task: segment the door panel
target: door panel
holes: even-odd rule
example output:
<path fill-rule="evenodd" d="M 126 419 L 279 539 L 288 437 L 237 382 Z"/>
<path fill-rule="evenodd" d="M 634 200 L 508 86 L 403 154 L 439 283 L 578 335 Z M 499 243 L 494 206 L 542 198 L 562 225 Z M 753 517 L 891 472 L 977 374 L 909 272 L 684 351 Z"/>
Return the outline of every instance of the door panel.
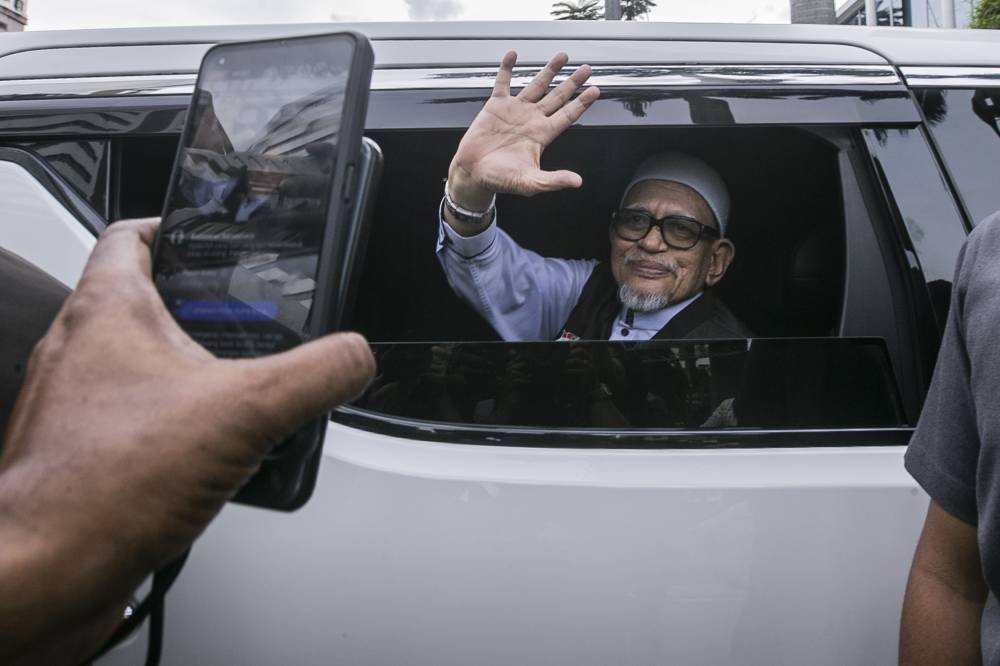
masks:
<path fill-rule="evenodd" d="M 900 607 L 909 560 L 928 500 L 902 468 L 902 448 L 723 451 L 590 451 L 495 448 L 407 441 L 361 432 L 332 423 L 315 496 L 304 509 L 290 516 L 229 505 L 199 542 L 167 602 L 165 664 L 211 663 L 476 664 L 799 664 L 894 663 Z M 134 664 L 144 648 L 140 639 L 101 663 Z"/>

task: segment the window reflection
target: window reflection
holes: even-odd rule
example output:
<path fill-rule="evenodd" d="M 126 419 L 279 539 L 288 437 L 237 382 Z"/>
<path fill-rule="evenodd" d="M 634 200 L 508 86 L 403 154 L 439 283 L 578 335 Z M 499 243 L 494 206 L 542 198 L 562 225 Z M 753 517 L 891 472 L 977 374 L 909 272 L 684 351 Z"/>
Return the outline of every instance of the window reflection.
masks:
<path fill-rule="evenodd" d="M 1000 161 L 1000 89 L 960 90 L 927 89 L 916 92 L 931 131 L 974 223 L 981 221 L 1000 208 L 1000 190 L 997 186 L 997 174 Z"/>
<path fill-rule="evenodd" d="M 959 251 L 965 236 L 963 223 L 950 190 L 936 165 L 925 136 L 918 130 L 896 129 L 873 129 L 864 131 L 871 151 L 885 178 L 920 263 L 926 281 L 950 285 Z"/>
<path fill-rule="evenodd" d="M 906 425 L 884 340 L 876 339 L 804 338 L 623 343 L 614 342 L 373 344 L 380 374 L 356 406 L 384 414 L 428 421 L 487 426 L 523 427 L 639 429 L 802 428 L 886 427 Z"/>

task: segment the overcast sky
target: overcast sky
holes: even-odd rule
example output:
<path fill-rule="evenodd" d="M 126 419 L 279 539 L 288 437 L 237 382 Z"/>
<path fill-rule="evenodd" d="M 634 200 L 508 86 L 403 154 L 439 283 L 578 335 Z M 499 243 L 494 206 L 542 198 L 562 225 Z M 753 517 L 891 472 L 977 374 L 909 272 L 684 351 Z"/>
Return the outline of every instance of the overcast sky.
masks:
<path fill-rule="evenodd" d="M 149 0 L 27 0 L 29 30 L 109 27 L 262 23 L 317 22 L 336 20 L 478 20 L 486 19 L 527 20 L 550 19 L 552 0 L 338 0 L 327 2 L 320 0 L 170 0 L 157 2 Z M 784 23 L 789 22 L 789 0 L 657 0 L 658 5 L 650 14 L 650 20 L 671 21 L 710 21 Z"/>

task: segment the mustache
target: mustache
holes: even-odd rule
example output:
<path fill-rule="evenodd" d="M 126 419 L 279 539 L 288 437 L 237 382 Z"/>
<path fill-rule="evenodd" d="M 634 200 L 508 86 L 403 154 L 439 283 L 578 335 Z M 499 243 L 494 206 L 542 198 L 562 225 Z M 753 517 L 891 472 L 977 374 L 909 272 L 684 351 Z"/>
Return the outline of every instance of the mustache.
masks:
<path fill-rule="evenodd" d="M 668 257 L 657 260 L 652 259 L 647 255 L 631 250 L 624 255 L 624 262 L 626 266 L 638 263 L 654 263 L 667 272 L 673 273 L 675 275 L 679 272 L 679 267 L 676 261 Z"/>

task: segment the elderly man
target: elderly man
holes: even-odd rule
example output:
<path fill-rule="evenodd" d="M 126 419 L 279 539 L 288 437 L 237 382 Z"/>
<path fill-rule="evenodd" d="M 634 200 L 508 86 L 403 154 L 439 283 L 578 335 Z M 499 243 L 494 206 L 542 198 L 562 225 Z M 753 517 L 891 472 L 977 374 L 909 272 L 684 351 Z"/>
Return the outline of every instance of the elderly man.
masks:
<path fill-rule="evenodd" d="M 587 339 L 636 340 L 680 338 L 720 338 L 749 337 L 748 329 L 720 302 L 712 297 L 709 288 L 720 282 L 736 251 L 725 235 L 730 200 L 724 182 L 712 168 L 697 158 L 676 152 L 653 155 L 636 170 L 610 226 L 611 261 L 547 259 L 521 247 L 496 226 L 495 193 L 528 195 L 581 186 L 581 176 L 569 171 L 546 172 L 539 169 L 541 152 L 576 120 L 599 95 L 597 87 L 586 88 L 574 99 L 573 94 L 591 75 L 586 64 L 553 89 L 548 88 L 569 57 L 558 53 L 518 96 L 510 96 L 510 84 L 517 53 L 508 52 L 501 62 L 493 93 L 464 136 L 451 163 L 440 213 L 441 221 L 437 253 L 452 289 L 486 318 L 504 340 Z"/>

